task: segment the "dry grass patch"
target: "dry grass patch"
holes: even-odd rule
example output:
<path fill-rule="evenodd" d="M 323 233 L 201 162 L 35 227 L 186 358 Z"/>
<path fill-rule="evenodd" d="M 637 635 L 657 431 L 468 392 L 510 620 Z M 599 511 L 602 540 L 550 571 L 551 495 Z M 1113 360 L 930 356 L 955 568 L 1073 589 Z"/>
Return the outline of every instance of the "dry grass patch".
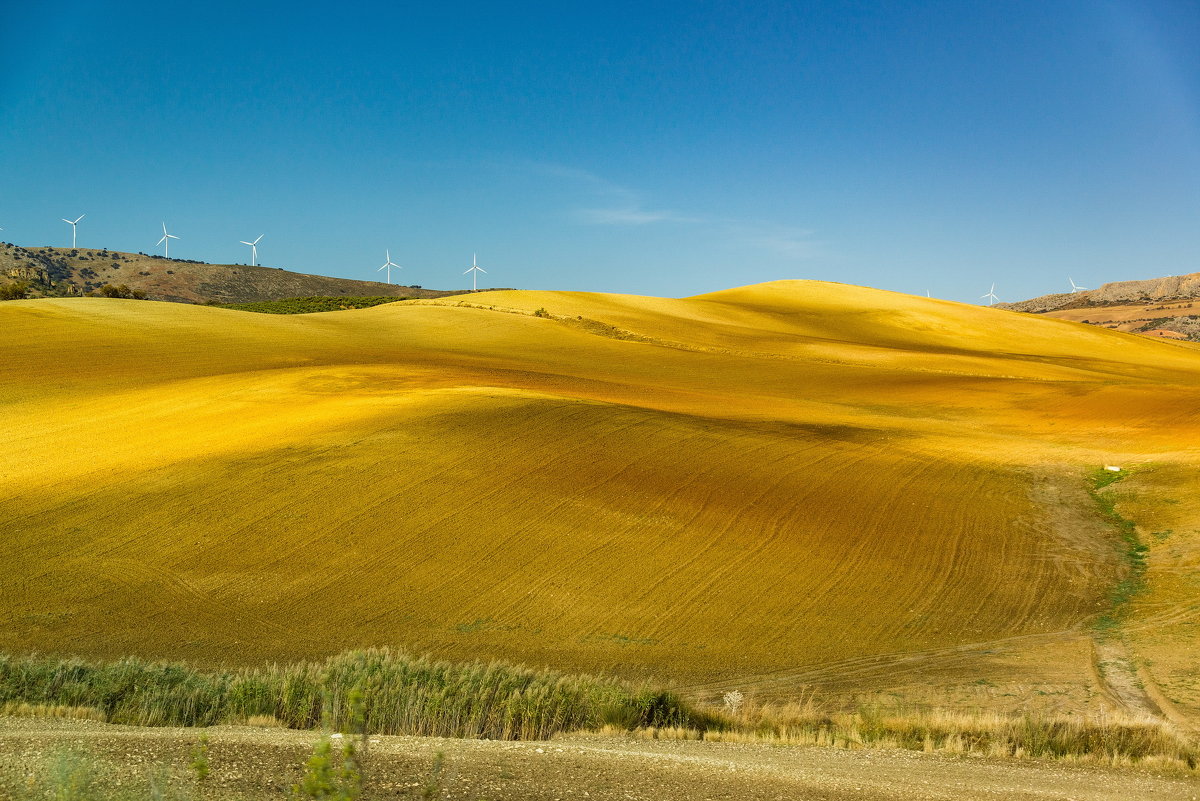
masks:
<path fill-rule="evenodd" d="M 100 722 L 107 722 L 107 717 L 102 710 L 95 707 L 58 704 L 42 704 L 17 701 L 7 701 L 0 705 L 0 716 L 15 717 L 58 718 L 92 720 Z"/>
<path fill-rule="evenodd" d="M 1146 766 L 1192 773 L 1200 773 L 1200 747 L 1195 740 L 1162 720 L 1114 714 L 1092 717 L 1072 716 L 1006 715 L 991 713 L 864 708 L 852 713 L 824 714 L 810 703 L 780 706 L 749 704 L 735 716 L 722 709 L 709 709 L 713 724 L 708 730 L 684 726 L 640 727 L 631 734 L 637 738 L 852 748 L 887 748 L 1008 758 L 1050 758 L 1090 764 Z"/>

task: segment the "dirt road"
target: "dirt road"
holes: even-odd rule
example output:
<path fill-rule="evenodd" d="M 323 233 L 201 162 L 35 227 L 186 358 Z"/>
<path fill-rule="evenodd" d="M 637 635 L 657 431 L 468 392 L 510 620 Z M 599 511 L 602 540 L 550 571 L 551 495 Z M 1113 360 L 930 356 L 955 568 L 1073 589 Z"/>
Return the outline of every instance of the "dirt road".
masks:
<path fill-rule="evenodd" d="M 576 736 L 545 742 L 507 742 L 404 737 L 372 737 L 366 766 L 368 798 L 420 798 L 431 781 L 437 788 L 434 798 L 498 801 L 557 801 L 567 799 L 598 801 L 661 801 L 665 799 L 754 799 L 764 801 L 890 801 L 986 799 L 1045 799 L 1091 801 L 1200 799 L 1200 777 L 1169 777 L 1141 770 L 1104 768 L 1035 761 L 1006 761 L 904 752 L 711 743 L 654 741 Z M 143 785 L 154 764 L 172 764 L 178 784 L 190 784 L 186 763 L 202 730 L 118 727 L 94 722 L 0 718 L 0 788 L 22 781 L 21 774 L 64 746 L 96 755 L 104 766 L 105 784 Z M 318 734 L 309 732 L 241 727 L 208 728 L 211 770 L 209 797 L 281 798 L 298 778 Z M 443 770 L 435 777 L 431 769 L 439 752 L 445 756 Z"/>

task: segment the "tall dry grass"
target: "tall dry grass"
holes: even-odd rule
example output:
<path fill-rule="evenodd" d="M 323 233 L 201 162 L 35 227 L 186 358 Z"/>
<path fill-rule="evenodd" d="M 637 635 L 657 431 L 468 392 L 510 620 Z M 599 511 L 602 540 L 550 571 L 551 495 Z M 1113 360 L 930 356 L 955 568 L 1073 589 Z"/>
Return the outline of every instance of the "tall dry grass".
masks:
<path fill-rule="evenodd" d="M 811 696 L 802 702 L 784 705 L 745 703 L 736 714 L 715 707 L 706 713 L 712 721 L 707 729 L 684 726 L 644 727 L 634 732 L 637 736 L 651 738 L 828 746 L 852 748 L 873 747 L 1006 757 L 1036 757 L 1111 764 L 1159 764 L 1191 772 L 1200 771 L 1200 749 L 1195 740 L 1162 721 L 1115 714 L 1094 717 L 1029 715 L 1017 716 L 981 712 L 973 713 L 863 707 L 852 713 L 825 713 Z"/>
<path fill-rule="evenodd" d="M 693 719 L 674 694 L 599 677 L 532 670 L 501 662 L 458 664 L 383 649 L 347 652 L 322 661 L 222 671 L 202 671 L 179 663 L 158 663 L 129 658 L 111 662 L 35 657 L 0 657 L 0 703 L 96 709 L 107 722 L 148 726 L 168 725 L 199 726 L 273 719 L 290 728 L 345 727 L 349 722 L 351 693 L 361 692 L 366 729 L 371 733 L 512 739 L 545 739 L 558 732 L 612 725 L 628 729 L 647 726 L 706 725 L 704 718 Z"/>

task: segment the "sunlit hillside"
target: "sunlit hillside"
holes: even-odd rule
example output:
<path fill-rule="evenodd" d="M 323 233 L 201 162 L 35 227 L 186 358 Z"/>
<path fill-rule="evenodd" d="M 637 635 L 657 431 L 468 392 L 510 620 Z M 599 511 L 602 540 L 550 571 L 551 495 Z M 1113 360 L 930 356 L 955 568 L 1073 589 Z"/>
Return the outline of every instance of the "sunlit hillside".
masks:
<path fill-rule="evenodd" d="M 844 696 L 888 693 L 911 701 L 1014 707 L 1038 688 L 1042 705 L 1064 709 L 1129 699 L 1103 678 L 1104 659 L 1130 659 L 1130 643 L 1094 630 L 1129 567 L 1122 542 L 1087 490 L 1101 465 L 1120 465 L 1132 478 L 1113 487 L 1121 511 L 1154 492 L 1168 503 L 1194 494 L 1200 445 L 1200 350 L 1073 323 L 829 283 L 779 282 L 684 299 L 510 290 L 312 315 L 278 316 L 174 304 L 80 298 L 0 303 L 0 520 L 7 563 L 0 587 L 0 650 L 182 657 L 209 664 L 322 655 L 359 645 L 390 644 L 456 658 L 498 656 L 530 664 L 658 677 L 697 694 L 735 688 L 785 698 L 811 687 Z M 1200 527 L 1195 505 L 1183 504 L 1163 539 L 1149 537 L 1148 585 L 1125 613 L 1132 632 L 1140 615 L 1176 612 L 1164 654 L 1200 645 L 1190 627 L 1200 616 L 1200 588 L 1159 578 L 1195 566 Z M 1200 678 L 1161 656 L 1168 705 L 1185 717 L 1200 710 Z"/>

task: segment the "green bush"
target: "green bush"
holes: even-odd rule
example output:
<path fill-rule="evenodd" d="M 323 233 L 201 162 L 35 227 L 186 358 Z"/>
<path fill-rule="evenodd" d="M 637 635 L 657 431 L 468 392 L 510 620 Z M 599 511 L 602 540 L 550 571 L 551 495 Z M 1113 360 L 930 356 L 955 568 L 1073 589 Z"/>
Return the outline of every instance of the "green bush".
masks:
<path fill-rule="evenodd" d="M 140 290 L 132 290 L 125 284 L 119 285 L 105 284 L 91 294 L 95 296 L 108 298 L 131 299 L 135 299 L 142 300 L 146 299 L 146 294 Z"/>
<path fill-rule="evenodd" d="M 0 301 L 24 299 L 28 297 L 30 287 L 30 283 L 25 281 L 18 281 L 16 282 L 7 284 L 0 286 Z"/>

